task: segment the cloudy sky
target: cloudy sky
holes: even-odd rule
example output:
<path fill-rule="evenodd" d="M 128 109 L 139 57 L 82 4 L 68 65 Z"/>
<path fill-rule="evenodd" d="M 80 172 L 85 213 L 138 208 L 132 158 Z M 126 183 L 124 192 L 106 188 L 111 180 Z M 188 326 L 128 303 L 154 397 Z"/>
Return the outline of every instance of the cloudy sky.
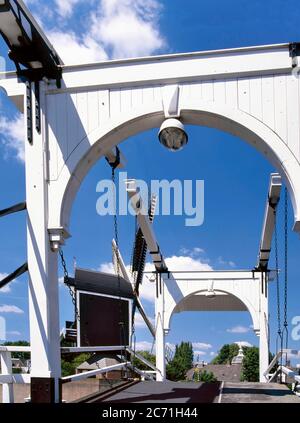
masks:
<path fill-rule="evenodd" d="M 66 64 L 70 64 L 149 55 L 298 41 L 300 12 L 297 0 L 289 0 L 289 8 L 283 0 L 252 1 L 244 0 L 191 0 L 187 1 L 129 0 L 27 0 L 26 2 Z M 129 176 L 146 180 L 154 179 L 203 179 L 205 183 L 205 222 L 199 228 L 186 228 L 182 216 L 157 216 L 154 225 L 160 245 L 170 269 L 174 270 L 229 269 L 253 269 L 257 254 L 270 172 L 275 171 L 258 153 L 241 140 L 219 131 L 202 127 L 189 127 L 189 145 L 178 154 L 171 154 L 160 146 L 157 140 L 157 130 L 148 131 L 122 143 L 121 148 L 128 161 L 126 169 Z M 81 267 L 111 271 L 111 240 L 113 236 L 113 223 L 111 218 L 97 216 L 95 209 L 97 199 L 96 186 L 100 178 L 110 178 L 110 171 L 105 161 L 99 161 L 87 176 L 77 196 L 72 213 L 71 229 L 72 237 L 64 248 L 68 266 L 72 274 L 74 260 Z M 248 313 L 199 313 L 175 314 L 167 341 L 173 345 L 183 340 L 193 342 L 196 355 L 209 361 L 224 343 L 237 341 L 258 345 L 258 340 L 252 330 L 252 322 Z M 24 164 L 23 119 L 1 93 L 0 102 L 0 144 L 1 208 L 25 199 Z M 27 280 L 25 275 L 0 292 L 0 316 L 6 320 L 8 340 L 29 339 Z M 26 260 L 25 215 L 10 216 L 1 222 L 0 279 Z M 297 235 L 289 230 L 289 321 L 299 313 L 299 263 L 300 243 Z M 120 247 L 125 261 L 129 266 L 134 232 L 134 218 L 120 217 Z M 61 328 L 65 321 L 72 318 L 72 305 L 66 288 L 60 283 L 60 300 Z M 136 324 L 137 348 L 152 349 L 152 339 L 138 314 Z M 141 291 L 142 299 L 150 317 L 154 316 L 153 299 L 154 285 L 145 279 Z M 275 285 L 270 284 L 271 347 L 274 351 L 276 333 L 276 312 Z M 7 47 L 0 41 L 1 55 L 7 59 Z M 279 235 L 280 262 L 282 267 L 282 234 Z M 293 226 L 291 208 L 289 214 L 289 229 Z M 299 343 L 290 339 L 291 347 L 297 348 Z M 6 59 L 6 69 L 13 69 L 13 65 Z M 283 217 L 281 209 L 279 217 L 281 230 Z"/>

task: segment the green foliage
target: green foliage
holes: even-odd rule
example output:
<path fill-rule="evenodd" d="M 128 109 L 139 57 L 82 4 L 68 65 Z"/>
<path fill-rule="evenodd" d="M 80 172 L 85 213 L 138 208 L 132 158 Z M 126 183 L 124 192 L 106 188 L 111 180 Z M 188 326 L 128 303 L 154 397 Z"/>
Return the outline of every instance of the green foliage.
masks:
<path fill-rule="evenodd" d="M 204 382 L 208 383 L 217 382 L 217 379 L 213 373 L 214 372 L 204 370 L 196 369 L 193 376 L 193 380 L 196 382 Z"/>
<path fill-rule="evenodd" d="M 78 355 L 74 358 L 72 360 L 62 359 L 61 361 L 62 377 L 72 375 L 76 373 L 76 369 L 79 365 L 88 360 L 91 356 L 90 354 L 83 353 Z"/>
<path fill-rule="evenodd" d="M 156 360 L 155 355 L 154 355 L 147 351 L 138 351 L 138 354 L 154 365 L 156 364 Z M 144 370 L 149 370 L 149 367 L 140 360 L 138 358 L 134 357 L 132 363 L 137 369 Z"/>
<path fill-rule="evenodd" d="M 216 357 L 212 360 L 211 364 L 231 364 L 232 359 L 238 354 L 239 348 L 237 344 L 233 343 L 234 344 L 225 344 L 221 349 Z"/>
<path fill-rule="evenodd" d="M 244 353 L 244 357 L 242 365 L 242 373 L 241 380 L 243 381 L 254 382 L 258 382 L 259 380 L 259 348 L 257 347 L 244 347 L 243 349 Z"/>
<path fill-rule="evenodd" d="M 29 360 L 30 358 L 30 353 L 24 352 L 15 352 L 13 353 L 12 354 L 12 358 L 15 358 L 23 360 Z M 21 341 L 10 342 L 6 342 L 0 345 L 7 346 L 30 346 L 29 342 L 20 340 Z"/>
<path fill-rule="evenodd" d="M 191 369 L 193 364 L 193 348 L 191 342 L 183 342 L 179 345 L 176 345 L 175 355 L 173 359 L 167 366 L 167 379 L 174 381 L 185 380 L 187 371 Z"/>

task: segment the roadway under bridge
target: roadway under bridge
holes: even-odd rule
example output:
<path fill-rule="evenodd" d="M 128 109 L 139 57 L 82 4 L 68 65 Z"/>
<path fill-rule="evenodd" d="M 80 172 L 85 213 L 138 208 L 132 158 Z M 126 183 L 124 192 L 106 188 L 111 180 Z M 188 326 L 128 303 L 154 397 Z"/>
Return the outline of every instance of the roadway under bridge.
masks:
<path fill-rule="evenodd" d="M 300 398 L 293 394 L 286 386 L 275 383 L 268 384 L 243 382 L 239 383 L 224 382 L 206 383 L 169 382 L 160 383 L 148 381 L 126 383 L 118 388 L 113 389 L 102 394 L 94 394 L 76 402 L 93 403 L 108 403 L 112 404 L 127 403 L 194 403 L 279 403 L 300 403 Z"/>

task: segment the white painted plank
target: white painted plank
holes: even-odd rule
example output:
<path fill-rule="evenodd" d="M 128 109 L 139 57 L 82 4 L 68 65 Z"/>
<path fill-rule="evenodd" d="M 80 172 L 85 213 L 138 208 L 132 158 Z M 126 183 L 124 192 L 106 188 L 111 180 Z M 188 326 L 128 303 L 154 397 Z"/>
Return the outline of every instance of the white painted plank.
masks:
<path fill-rule="evenodd" d="M 143 104 L 148 104 L 153 102 L 154 100 L 154 91 L 152 85 L 151 87 L 147 87 L 143 88 Z"/>
<path fill-rule="evenodd" d="M 274 95 L 274 77 L 272 76 L 268 76 L 266 77 L 262 77 L 261 84 L 262 82 L 262 104 L 263 122 L 267 125 L 272 129 L 276 128 L 275 127 L 275 118 Z"/>
<path fill-rule="evenodd" d="M 262 84 L 260 76 L 255 78 L 250 78 L 249 82 L 250 86 L 250 111 L 251 115 L 255 117 L 261 121 L 263 120 L 262 101 Z"/>
<path fill-rule="evenodd" d="M 99 123 L 102 124 L 106 122 L 110 117 L 110 94 L 109 90 L 102 90 L 98 92 L 99 106 Z"/>
<path fill-rule="evenodd" d="M 230 107 L 237 108 L 238 106 L 238 84 L 237 79 L 229 79 L 231 80 L 227 80 L 225 84 L 225 90 L 226 104 L 230 106 Z"/>
<path fill-rule="evenodd" d="M 78 127 L 78 142 L 79 142 L 83 139 L 84 139 L 88 131 L 88 96 L 87 92 L 80 92 L 78 93 L 77 94 L 77 108 L 78 114 L 80 119 Z"/>
<path fill-rule="evenodd" d="M 97 91 L 92 91 L 88 92 L 88 98 L 87 103 L 88 101 L 88 133 L 90 133 L 94 130 L 99 127 L 99 106 L 100 108 L 99 101 L 99 92 Z"/>
<path fill-rule="evenodd" d="M 197 101 L 201 100 L 202 96 L 202 83 L 198 83 L 193 83 L 189 84 L 189 98 L 193 101 Z"/>
<path fill-rule="evenodd" d="M 250 109 L 250 88 L 249 79 L 241 78 L 239 79 L 238 80 L 238 108 L 243 111 L 249 113 Z"/>
<path fill-rule="evenodd" d="M 214 81 L 213 87 L 214 93 L 214 101 L 218 103 L 225 103 L 226 101 L 226 92 L 225 81 L 221 81 L 223 80 L 219 81 Z"/>
<path fill-rule="evenodd" d="M 278 76 L 274 76 L 274 96 L 275 118 L 275 130 L 280 137 L 287 143 L 287 98 L 286 75 L 280 75 Z"/>
<path fill-rule="evenodd" d="M 288 145 L 293 152 L 299 160 L 299 80 L 292 75 L 286 77 L 287 87 L 287 117 Z"/>
<path fill-rule="evenodd" d="M 56 130 L 57 136 L 57 140 L 59 140 L 59 144 L 57 150 L 57 159 L 58 173 L 59 173 L 67 159 L 68 151 L 68 145 L 67 118 L 66 120 L 67 112 L 67 98 L 68 94 L 61 94 L 56 96 L 56 119 L 57 125 Z"/>
<path fill-rule="evenodd" d="M 78 141 L 78 129 L 77 129 L 79 124 L 78 119 L 78 113 L 76 109 L 77 107 L 77 94 L 75 93 L 71 93 L 67 98 L 67 117 L 66 115 L 67 123 L 68 139 L 67 152 L 68 156 L 74 149 L 77 145 Z"/>
<path fill-rule="evenodd" d="M 120 90 L 118 89 L 116 90 L 111 90 L 110 93 L 110 116 L 113 117 L 117 115 L 121 112 L 121 99 Z"/>
<path fill-rule="evenodd" d="M 122 89 L 120 90 L 121 108 L 121 112 L 127 112 L 131 110 L 132 108 L 132 94 L 131 89 Z"/>
<path fill-rule="evenodd" d="M 47 95 L 47 124 L 48 146 L 49 150 L 51 153 L 49 157 L 49 176 L 50 180 L 56 180 L 58 176 L 57 150 L 57 146 L 56 135 L 57 131 L 56 110 L 56 95 Z"/>
<path fill-rule="evenodd" d="M 213 101 L 213 81 L 206 81 L 202 83 L 202 96 L 203 100 L 209 101 Z"/>

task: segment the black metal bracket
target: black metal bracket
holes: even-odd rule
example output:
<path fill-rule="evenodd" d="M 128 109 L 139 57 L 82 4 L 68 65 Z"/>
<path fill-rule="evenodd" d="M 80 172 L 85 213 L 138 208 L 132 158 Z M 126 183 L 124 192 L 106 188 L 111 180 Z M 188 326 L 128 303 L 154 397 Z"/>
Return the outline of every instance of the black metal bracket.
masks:
<path fill-rule="evenodd" d="M 35 126 L 36 130 L 40 135 L 41 131 L 41 118 L 40 99 L 40 86 L 39 81 L 35 81 L 34 83 L 35 101 Z"/>
<path fill-rule="evenodd" d="M 10 214 L 22 211 L 26 209 L 26 202 L 22 202 L 24 203 L 19 203 L 12 206 L 8 208 L 1 210 L 0 211 L 0 217 L 3 217 Z"/>
<path fill-rule="evenodd" d="M 296 57 L 300 56 L 300 42 L 294 42 L 289 44 L 289 53 L 291 58 L 294 59 Z M 292 66 L 292 67 L 296 67 L 297 65 L 296 61 L 293 61 Z"/>
<path fill-rule="evenodd" d="M 34 143 L 33 142 L 33 134 L 32 115 L 32 94 L 31 83 L 28 79 L 28 81 L 26 81 L 26 102 L 27 130 L 27 139 L 30 144 Z"/>
<path fill-rule="evenodd" d="M 0 280 L 0 289 L 1 289 L 5 286 L 11 282 L 15 279 L 23 274 L 28 271 L 28 262 L 24 263 L 24 264 L 9 275 L 5 277 L 1 282 Z"/>
<path fill-rule="evenodd" d="M 118 147 L 116 147 L 116 158 L 114 162 L 110 162 L 107 157 L 106 160 L 111 167 L 112 169 L 116 169 L 119 166 L 121 158 L 120 160 L 120 151 Z"/>

